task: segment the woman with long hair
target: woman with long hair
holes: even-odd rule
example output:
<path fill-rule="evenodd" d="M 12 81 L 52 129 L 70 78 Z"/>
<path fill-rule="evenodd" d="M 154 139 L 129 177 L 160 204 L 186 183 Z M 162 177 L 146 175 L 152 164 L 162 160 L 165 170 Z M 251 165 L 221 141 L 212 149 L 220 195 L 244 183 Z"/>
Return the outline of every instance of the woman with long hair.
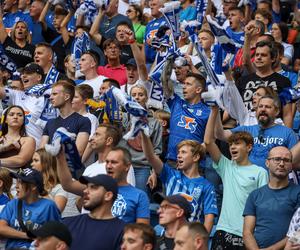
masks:
<path fill-rule="evenodd" d="M 48 197 L 54 201 L 60 211 L 63 212 L 64 209 L 66 205 L 68 196 L 66 191 L 64 191 L 59 181 L 57 173 L 56 159 L 47 152 L 46 152 L 44 148 L 41 148 L 36 151 L 33 156 L 31 166 L 42 173 L 44 182 L 44 188 L 47 192 L 48 194 L 47 198 Z"/>
<path fill-rule="evenodd" d="M 31 160 L 33 154 L 35 149 L 35 140 L 31 137 L 26 136 L 25 123 L 26 122 L 25 113 L 22 107 L 16 105 L 12 105 L 4 111 L 1 119 L 0 140 L 0 163 L 1 167 L 16 168 L 22 167 Z"/>
<path fill-rule="evenodd" d="M 35 48 L 31 43 L 31 38 L 28 26 L 26 22 L 22 21 L 17 21 L 14 25 L 11 31 L 9 36 L 5 29 L 4 25 L 2 21 L 3 19 L 1 11 L 0 12 L 0 41 L 3 46 L 8 57 L 16 64 L 17 68 L 23 67 L 29 63 L 33 61 L 33 56 Z M 22 51 L 22 53 L 19 52 Z"/>
<path fill-rule="evenodd" d="M 135 35 L 137 43 L 141 46 L 143 43 L 144 36 L 146 27 L 144 24 L 144 20 L 142 8 L 139 5 L 131 4 L 128 8 L 126 12 L 127 17 L 130 19 L 133 25 Z"/>

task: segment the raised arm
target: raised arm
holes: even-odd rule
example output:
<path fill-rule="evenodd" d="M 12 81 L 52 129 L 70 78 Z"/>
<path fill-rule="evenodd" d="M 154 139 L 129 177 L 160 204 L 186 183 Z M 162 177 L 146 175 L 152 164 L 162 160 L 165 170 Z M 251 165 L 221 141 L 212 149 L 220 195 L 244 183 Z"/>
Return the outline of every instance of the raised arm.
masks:
<path fill-rule="evenodd" d="M 100 44 L 102 40 L 102 36 L 99 31 L 100 25 L 100 23 L 104 14 L 104 12 L 100 7 L 99 10 L 98 15 L 97 15 L 95 20 L 92 25 L 89 32 L 90 35 L 97 45 L 101 45 Z"/>
<path fill-rule="evenodd" d="M 292 103 L 287 103 L 289 104 L 284 105 L 282 109 L 283 111 L 283 121 L 285 125 L 286 126 L 290 128 L 292 128 L 293 124 L 293 116 L 292 107 Z"/>
<path fill-rule="evenodd" d="M 220 140 L 228 142 L 227 141 L 230 136 L 231 136 L 232 132 L 229 130 L 224 130 L 221 120 L 221 118 L 219 112 L 218 113 L 215 124 L 215 134 L 216 138 Z"/>
<path fill-rule="evenodd" d="M 69 33 L 67 29 L 68 24 L 71 18 L 74 14 L 74 12 L 70 10 L 69 9 L 69 13 L 68 14 L 63 20 L 60 27 L 60 30 L 62 37 L 63 40 L 65 45 L 69 42 L 70 37 Z"/>
<path fill-rule="evenodd" d="M 215 142 L 215 138 L 214 133 L 215 122 L 217 118 L 219 112 L 218 110 L 218 106 L 213 106 L 211 109 L 211 111 L 205 131 L 204 141 L 206 148 L 207 151 L 210 155 L 212 159 L 215 163 L 218 163 L 221 157 L 221 153 L 218 147 Z"/>
<path fill-rule="evenodd" d="M 251 60 L 251 53 L 250 42 L 253 37 L 253 35 L 256 31 L 255 32 L 256 27 L 254 25 L 250 24 L 247 24 L 245 28 L 245 39 L 243 49 L 243 66 L 245 66 L 249 73 L 253 73 L 255 72 L 255 68 Z"/>
<path fill-rule="evenodd" d="M 155 173 L 159 175 L 161 172 L 163 168 L 163 163 L 160 159 L 154 152 L 153 146 L 149 137 L 148 137 L 142 132 L 141 131 L 142 139 L 142 146 L 145 156 L 152 167 L 154 169 Z"/>
<path fill-rule="evenodd" d="M 39 19 L 40 24 L 41 22 L 42 28 L 43 30 L 47 30 L 47 24 L 45 18 L 51 6 L 51 3 L 48 1 L 46 1 L 46 3 L 41 13 Z"/>
<path fill-rule="evenodd" d="M 173 65 L 173 61 L 172 59 L 168 59 L 165 64 L 164 67 L 162 74 L 162 79 L 163 93 L 165 98 L 167 99 L 171 98 L 174 94 L 174 88 L 171 80 L 170 79 L 172 71 Z"/>
<path fill-rule="evenodd" d="M 0 42 L 3 44 L 8 35 L 5 29 L 3 22 L 3 18 L 2 5 L 0 8 Z"/>
<path fill-rule="evenodd" d="M 66 158 L 65 157 L 63 149 L 57 156 L 56 158 L 57 166 L 57 171 L 60 182 L 62 186 L 65 191 L 73 193 L 80 196 L 83 196 L 83 190 L 85 189 L 85 185 L 81 184 L 79 181 L 75 180 L 72 179 L 72 176 L 67 164 Z"/>
<path fill-rule="evenodd" d="M 78 150 L 80 156 L 82 156 L 85 150 L 85 149 L 87 146 L 89 138 L 89 134 L 85 132 L 81 132 L 79 133 L 78 134 L 76 140 L 76 146 Z"/>

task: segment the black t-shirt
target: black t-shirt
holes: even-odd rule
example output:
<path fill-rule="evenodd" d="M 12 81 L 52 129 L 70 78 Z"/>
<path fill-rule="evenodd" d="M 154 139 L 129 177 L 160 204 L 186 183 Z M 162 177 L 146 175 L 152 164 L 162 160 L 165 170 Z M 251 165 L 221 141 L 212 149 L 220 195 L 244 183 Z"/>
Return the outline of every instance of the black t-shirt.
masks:
<path fill-rule="evenodd" d="M 54 134 L 59 127 L 63 127 L 67 129 L 70 133 L 74 133 L 77 135 L 81 132 L 85 132 L 89 134 L 90 134 L 91 128 L 91 123 L 89 119 L 89 118 L 83 116 L 75 112 L 65 118 L 63 118 L 60 116 L 54 119 L 50 119 L 47 123 L 44 129 L 43 134 L 49 136 L 49 142 L 51 142 Z"/>
<path fill-rule="evenodd" d="M 133 58 L 133 55 L 130 45 L 125 45 L 121 47 L 120 58 L 120 63 L 125 65 L 129 59 Z"/>
<path fill-rule="evenodd" d="M 18 46 L 8 35 L 3 44 L 3 46 L 5 50 L 6 55 L 16 64 L 17 68 L 25 67 L 27 64 L 33 61 L 33 56 L 35 48 L 34 46 L 28 43 L 26 43 L 26 44 L 23 48 Z"/>
<path fill-rule="evenodd" d="M 240 78 L 237 82 L 237 87 L 241 95 L 245 105 L 250 111 L 252 108 L 252 98 L 254 93 L 259 86 L 268 86 L 273 88 L 279 94 L 284 88 L 291 87 L 291 83 L 289 79 L 283 76 L 278 73 L 274 72 L 274 73 L 266 77 L 260 77 L 254 73 Z"/>
<path fill-rule="evenodd" d="M 161 236 L 157 237 L 157 241 L 156 245 L 155 250 L 170 250 L 174 249 L 175 245 L 174 240 L 174 238 L 169 238 L 163 235 L 164 236 Z"/>
<path fill-rule="evenodd" d="M 64 73 L 64 60 L 66 56 L 66 50 L 64 42 L 61 35 L 58 32 L 54 31 L 48 27 L 46 31 L 42 31 L 42 34 L 45 39 L 45 41 L 49 43 L 52 47 L 57 57 L 56 67 L 58 71 Z"/>

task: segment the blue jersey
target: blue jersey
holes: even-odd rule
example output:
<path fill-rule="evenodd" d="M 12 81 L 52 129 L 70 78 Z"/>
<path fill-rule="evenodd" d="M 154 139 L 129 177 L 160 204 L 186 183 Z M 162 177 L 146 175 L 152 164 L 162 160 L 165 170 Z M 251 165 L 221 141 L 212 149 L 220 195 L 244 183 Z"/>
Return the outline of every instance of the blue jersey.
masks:
<path fill-rule="evenodd" d="M 162 17 L 150 21 L 146 26 L 145 35 L 144 39 L 145 49 L 146 63 L 150 63 L 152 64 L 154 62 L 156 54 L 156 50 L 151 47 L 147 42 L 148 39 L 153 39 L 156 34 L 156 33 L 161 26 L 167 25 L 165 18 L 162 15 Z"/>
<path fill-rule="evenodd" d="M 244 43 L 244 37 L 245 33 L 243 31 L 241 32 L 236 32 L 232 30 L 230 26 L 226 28 L 226 32 L 231 39 L 233 40 L 236 45 L 236 47 L 241 48 L 243 47 Z"/>
<path fill-rule="evenodd" d="M 268 156 L 269 151 L 273 148 L 279 146 L 284 146 L 290 149 L 296 144 L 298 140 L 296 135 L 293 130 L 285 126 L 279 125 L 275 125 L 269 128 L 262 130 L 259 125 L 255 125 L 251 126 L 240 126 L 235 128 L 231 130 L 232 132 L 243 131 L 249 132 L 253 136 L 254 140 L 254 144 L 250 154 L 249 159 L 253 164 L 263 167 L 267 169 L 265 162 Z"/>
<path fill-rule="evenodd" d="M 165 187 L 167 196 L 177 194 L 181 194 L 190 202 L 192 207 L 192 211 L 190 221 L 199 221 L 204 222 L 204 215 L 211 214 L 218 214 L 216 198 L 216 194 L 213 186 L 208 180 L 203 177 L 193 178 L 189 178 L 185 176 L 182 172 L 175 169 L 166 163 L 165 162 L 161 173 L 160 178 Z"/>
<path fill-rule="evenodd" d="M 42 198 L 37 201 L 30 204 L 26 204 L 23 200 L 22 212 L 22 216 L 24 224 L 30 229 L 37 229 L 43 225 L 46 222 L 54 220 L 58 221 L 61 218 L 60 213 L 56 205 L 53 201 L 49 199 Z M 7 203 L 7 204 L 3 210 L 0 215 L 0 220 L 5 220 L 9 226 L 21 232 L 21 229 L 17 218 L 18 204 L 18 199 L 14 199 Z M 6 249 L 16 248 L 20 248 L 29 247 L 31 243 L 29 241 L 18 239 L 8 239 L 6 245 Z"/>
<path fill-rule="evenodd" d="M 278 72 L 278 73 L 287 78 L 290 80 L 292 87 L 296 87 L 294 86 L 297 85 L 298 78 L 298 74 L 294 72 L 290 71 L 287 71 L 282 69 L 282 70 Z"/>
<path fill-rule="evenodd" d="M 3 17 L 3 23 L 6 30 L 10 32 L 15 23 L 19 21 L 23 21 L 27 24 L 29 24 L 31 21 L 31 19 L 29 15 L 27 15 L 20 11 L 18 11 L 14 13 L 5 13 Z"/>
<path fill-rule="evenodd" d="M 210 112 L 209 107 L 205 104 L 201 102 L 194 104 L 190 104 L 175 94 L 174 97 L 168 100 L 168 105 L 171 111 L 170 126 L 170 131 L 168 149 L 167 158 L 171 160 L 177 160 L 177 144 L 184 140 L 195 140 L 201 143 L 203 142 L 204 135 L 206 126 Z"/>
<path fill-rule="evenodd" d="M 119 186 L 118 196 L 112 207 L 112 212 L 113 216 L 123 220 L 127 223 L 135 223 L 137 218 L 150 219 L 149 200 L 145 192 L 130 185 L 126 186 Z"/>

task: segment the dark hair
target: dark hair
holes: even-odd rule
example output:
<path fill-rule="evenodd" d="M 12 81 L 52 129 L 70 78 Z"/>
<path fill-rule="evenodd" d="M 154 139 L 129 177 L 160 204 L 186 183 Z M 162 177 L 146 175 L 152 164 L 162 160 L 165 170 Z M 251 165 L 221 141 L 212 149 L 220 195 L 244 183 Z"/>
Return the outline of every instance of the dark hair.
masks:
<path fill-rule="evenodd" d="M 118 81 L 114 79 L 111 78 L 107 78 L 103 80 L 103 84 L 105 82 L 109 82 L 109 85 L 110 87 L 113 86 L 120 89 L 120 85 Z"/>
<path fill-rule="evenodd" d="M 265 33 L 265 34 L 260 35 L 259 37 L 265 37 L 267 38 L 261 41 L 275 42 L 275 41 L 274 37 L 270 34 Z"/>
<path fill-rule="evenodd" d="M 201 85 L 201 86 L 203 89 L 204 91 L 206 83 L 206 79 L 200 74 L 189 72 L 188 71 L 186 78 L 191 77 L 195 78 L 199 85 Z"/>
<path fill-rule="evenodd" d="M 85 54 L 90 55 L 94 60 L 96 64 L 97 67 L 99 64 L 100 59 L 98 54 L 96 54 L 98 53 L 92 50 L 88 50 L 84 52 L 83 52 L 81 56 Z"/>
<path fill-rule="evenodd" d="M 136 4 L 131 4 L 128 6 L 134 8 L 134 10 L 135 10 L 137 14 L 138 20 L 141 24 L 145 24 L 145 19 L 142 8 L 140 8 L 142 7 Z"/>
<path fill-rule="evenodd" d="M 116 39 L 112 39 L 110 38 L 106 40 L 105 40 L 103 44 L 103 50 L 106 50 L 108 46 L 110 46 L 112 44 L 116 45 L 120 50 L 121 48 L 120 44 Z"/>
<path fill-rule="evenodd" d="M 124 229 L 124 233 L 126 233 L 128 231 L 141 231 L 142 235 L 143 243 L 146 244 L 151 244 L 154 248 L 156 244 L 156 237 L 154 229 L 149 225 L 141 223 L 135 223 L 133 224 L 127 224 Z"/>
<path fill-rule="evenodd" d="M 268 11 L 261 9 L 257 9 L 259 10 L 256 10 L 253 16 L 255 17 L 256 14 L 259 14 L 263 16 L 264 18 L 268 19 L 268 24 L 271 24 L 272 22 L 272 14 Z"/>
<path fill-rule="evenodd" d="M 114 147 L 111 151 L 122 151 L 123 155 L 123 162 L 127 165 L 131 164 L 132 160 L 131 154 L 130 154 L 129 150 L 123 147 L 118 146 Z"/>
<path fill-rule="evenodd" d="M 262 0 L 258 2 L 258 4 L 261 3 L 267 4 L 269 8 L 270 12 L 272 9 L 272 5 L 271 1 L 267 0 Z"/>
<path fill-rule="evenodd" d="M 277 51 L 278 55 L 283 56 L 284 54 L 284 48 L 282 44 L 278 42 L 274 42 L 274 47 Z"/>
<path fill-rule="evenodd" d="M 74 97 L 75 91 L 75 86 L 73 84 L 66 80 L 60 80 L 58 81 L 52 85 L 52 90 L 54 87 L 61 86 L 62 86 L 64 90 L 64 92 L 70 95 L 70 100 L 71 102 Z"/>
<path fill-rule="evenodd" d="M 278 23 L 275 24 L 277 24 L 279 29 L 280 29 L 281 33 L 282 41 L 285 42 L 287 41 L 288 35 L 288 27 L 286 23 L 282 22 Z"/>
<path fill-rule="evenodd" d="M 260 36 L 264 34 L 265 32 L 265 26 L 263 22 L 258 20 L 255 20 L 255 24 L 259 27 L 260 33 L 258 35 Z"/>
<path fill-rule="evenodd" d="M 253 145 L 254 143 L 254 142 L 253 138 L 251 134 L 245 131 L 238 131 L 240 132 L 235 132 L 229 137 L 228 142 L 229 145 L 236 142 L 240 140 L 245 142 L 247 146 L 248 145 Z"/>
<path fill-rule="evenodd" d="M 277 51 L 274 48 L 274 44 L 273 42 L 265 41 L 261 41 L 256 44 L 256 48 L 261 47 L 267 46 L 269 49 L 270 54 L 271 58 L 272 59 L 276 59 L 277 55 Z"/>
<path fill-rule="evenodd" d="M 125 21 L 121 21 L 123 22 L 118 23 L 115 30 L 117 30 L 118 27 L 122 25 L 127 26 L 131 31 L 132 29 L 131 25 L 127 22 Z"/>
<path fill-rule="evenodd" d="M 8 125 L 6 121 L 8 113 L 9 113 L 12 108 L 17 108 L 21 110 L 24 118 L 24 120 L 19 132 L 20 136 L 26 136 L 25 119 L 25 113 L 24 109 L 20 106 L 16 105 L 13 105 L 9 107 L 3 112 L 1 120 L 1 136 L 3 136 L 7 134 L 8 132 Z"/>
<path fill-rule="evenodd" d="M 83 100 L 85 100 L 93 98 L 94 93 L 93 89 L 90 85 L 86 84 L 80 84 L 75 87 L 75 91 L 78 91 Z"/>
<path fill-rule="evenodd" d="M 113 139 L 112 146 L 115 147 L 117 146 L 121 138 L 120 131 L 117 127 L 111 124 L 107 123 L 103 123 L 99 125 L 99 127 L 103 127 L 106 128 L 106 133 L 107 137 L 111 137 Z"/>
<path fill-rule="evenodd" d="M 230 6 L 229 11 L 237 11 L 241 14 L 242 14 L 243 17 L 245 15 L 244 12 L 243 8 L 239 7 L 231 7 Z"/>

